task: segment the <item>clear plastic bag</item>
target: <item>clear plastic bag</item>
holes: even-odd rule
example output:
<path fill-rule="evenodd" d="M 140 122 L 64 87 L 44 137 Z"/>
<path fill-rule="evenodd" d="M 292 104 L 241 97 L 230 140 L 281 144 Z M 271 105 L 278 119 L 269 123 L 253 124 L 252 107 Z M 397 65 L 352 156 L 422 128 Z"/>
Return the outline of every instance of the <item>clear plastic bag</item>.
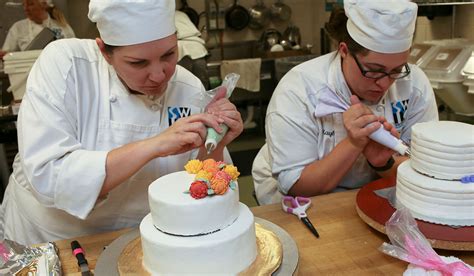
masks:
<path fill-rule="evenodd" d="M 234 89 L 235 88 L 240 77 L 240 75 L 235 73 L 231 73 L 227 75 L 226 75 L 223 80 L 221 85 L 213 89 L 209 90 L 203 92 L 199 100 L 206 106 L 210 103 L 217 93 L 222 87 L 225 87 L 227 92 L 226 93 L 226 98 L 230 97 Z M 199 106 L 201 104 L 196 104 Z"/>
<path fill-rule="evenodd" d="M 448 262 L 434 251 L 429 242 L 419 230 L 415 221 L 407 208 L 399 208 L 386 223 L 386 233 L 390 240 L 391 244 L 383 243 L 379 250 L 393 257 L 400 259 L 427 270 L 435 270 L 440 272 L 444 275 L 464 275 L 474 276 L 474 270 L 461 261 Z"/>

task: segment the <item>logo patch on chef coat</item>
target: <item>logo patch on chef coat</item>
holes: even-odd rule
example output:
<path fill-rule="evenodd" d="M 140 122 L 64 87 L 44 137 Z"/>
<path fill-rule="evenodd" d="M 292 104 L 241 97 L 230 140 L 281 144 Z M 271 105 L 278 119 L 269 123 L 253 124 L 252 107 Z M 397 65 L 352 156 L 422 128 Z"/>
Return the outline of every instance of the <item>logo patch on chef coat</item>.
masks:
<path fill-rule="evenodd" d="M 397 129 L 401 128 L 401 125 L 405 119 L 405 113 L 406 113 L 409 101 L 409 99 L 407 99 L 405 100 L 398 101 L 396 102 L 391 104 L 392 108 L 392 110 L 395 126 Z"/>
<path fill-rule="evenodd" d="M 190 116 L 191 114 L 191 108 L 187 107 L 168 107 L 168 118 L 169 126 L 170 126 L 179 119 L 185 117 Z"/>

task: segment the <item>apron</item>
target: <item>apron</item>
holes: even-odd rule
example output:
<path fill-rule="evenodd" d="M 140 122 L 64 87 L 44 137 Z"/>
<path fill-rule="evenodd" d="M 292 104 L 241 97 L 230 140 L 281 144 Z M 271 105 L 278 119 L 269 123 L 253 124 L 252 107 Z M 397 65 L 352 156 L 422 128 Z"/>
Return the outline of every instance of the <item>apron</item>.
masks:
<path fill-rule="evenodd" d="M 93 209 L 84 221 L 58 208 L 43 206 L 35 197 L 32 185 L 23 186 L 18 183 L 28 183 L 25 179 L 17 180 L 25 177 L 18 157 L 15 162 L 16 173 L 11 175 L 10 185 L 8 185 L 5 200 L 0 211 L 4 217 L 4 237 L 26 244 L 31 244 L 62 239 L 137 226 L 145 215 L 149 213 L 148 194 L 148 185 L 161 176 L 182 169 L 187 160 L 191 159 L 193 151 L 181 154 L 152 160 L 126 181 L 118 186 L 109 193 L 105 199 L 99 199 Z M 102 98 L 96 146 L 95 150 L 102 151 L 108 151 L 134 141 L 148 138 L 158 134 L 168 127 L 168 116 L 164 107 L 160 113 L 159 118 L 154 125 L 139 125 L 114 121 L 111 117 L 112 106 L 117 100 L 116 95 L 110 93 L 110 77 L 108 72 L 105 76 L 101 76 L 100 91 L 105 94 Z M 166 103 L 168 91 L 164 95 L 163 103 Z M 102 68 L 101 73 L 109 71 Z"/>

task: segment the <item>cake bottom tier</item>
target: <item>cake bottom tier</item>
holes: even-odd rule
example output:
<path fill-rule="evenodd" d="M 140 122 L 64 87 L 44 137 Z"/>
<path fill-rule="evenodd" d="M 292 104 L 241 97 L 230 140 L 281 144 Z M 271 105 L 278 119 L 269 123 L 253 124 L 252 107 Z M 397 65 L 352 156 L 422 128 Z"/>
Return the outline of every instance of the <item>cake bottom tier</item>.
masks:
<path fill-rule="evenodd" d="M 474 225 L 474 185 L 463 184 L 459 181 L 450 181 L 431 178 L 418 173 L 411 167 L 410 161 L 404 161 L 398 168 L 396 190 L 396 204 L 397 208 L 403 206 L 407 208 L 415 218 L 429 222 L 439 224 L 458 226 L 469 226 Z"/>
<path fill-rule="evenodd" d="M 153 275 L 168 274 L 191 274 L 195 275 L 206 274 L 234 275 L 246 269 L 255 260 L 257 252 L 254 217 L 246 205 L 239 203 L 239 217 L 233 224 L 220 231 L 206 235 L 191 237 L 174 236 L 163 233 L 155 228 L 150 214 L 147 215 L 140 224 L 140 230 L 143 253 L 143 264 L 146 270 Z"/>

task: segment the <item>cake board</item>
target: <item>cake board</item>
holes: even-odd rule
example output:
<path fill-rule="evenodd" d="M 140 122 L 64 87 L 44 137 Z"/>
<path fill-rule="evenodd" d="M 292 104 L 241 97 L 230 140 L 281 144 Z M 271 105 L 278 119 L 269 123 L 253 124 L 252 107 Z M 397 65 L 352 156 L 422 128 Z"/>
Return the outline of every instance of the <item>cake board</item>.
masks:
<path fill-rule="evenodd" d="M 108 246 L 104 250 L 99 257 L 94 271 L 94 275 L 110 275 L 112 276 L 119 275 L 118 264 L 123 252 L 127 247 L 134 246 L 140 235 L 139 229 L 136 228 L 124 234 L 115 240 Z M 296 273 L 298 262 L 298 249 L 296 243 L 286 231 L 280 227 L 266 220 L 256 217 L 254 221 L 273 233 L 277 236 L 281 243 L 283 251 L 282 261 L 279 267 L 272 275 L 276 276 L 291 275 Z"/>
<path fill-rule="evenodd" d="M 373 191 L 380 189 L 395 186 L 395 180 L 379 179 L 368 184 L 362 187 L 357 194 L 356 201 L 356 206 L 357 212 L 361 219 L 371 227 L 380 232 L 386 234 L 385 229 L 385 224 L 390 218 L 396 209 L 390 205 L 387 199 L 377 196 Z M 445 225 L 431 223 L 416 219 L 417 224 L 419 229 L 431 244 L 433 248 L 451 250 L 470 251 L 474 251 L 474 226 L 459 227 L 457 228 Z"/>

